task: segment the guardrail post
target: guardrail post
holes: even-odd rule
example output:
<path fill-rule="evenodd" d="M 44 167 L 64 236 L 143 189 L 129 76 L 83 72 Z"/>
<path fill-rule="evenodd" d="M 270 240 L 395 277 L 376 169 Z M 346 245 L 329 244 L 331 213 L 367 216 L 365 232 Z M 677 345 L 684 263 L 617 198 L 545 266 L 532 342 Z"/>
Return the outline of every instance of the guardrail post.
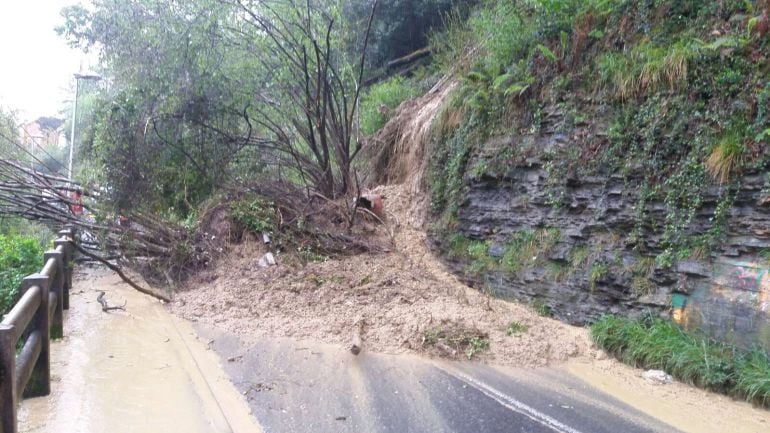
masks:
<path fill-rule="evenodd" d="M 42 298 L 38 309 L 29 326 L 30 331 L 36 330 L 40 331 L 41 343 L 41 351 L 33 369 L 31 377 L 25 390 L 23 390 L 23 397 L 38 397 L 50 394 L 50 334 L 49 311 L 49 278 L 41 274 L 33 274 L 23 279 L 21 286 L 21 293 L 34 286 L 40 286 Z"/>
<path fill-rule="evenodd" d="M 70 241 L 74 242 L 76 233 L 72 228 L 59 231 L 60 238 L 54 241 L 54 246 L 57 247 L 62 245 L 64 253 L 63 267 L 64 269 L 64 281 L 62 287 L 62 305 L 64 310 L 69 310 L 69 294 L 72 282 L 72 262 L 74 258 L 74 248 L 70 245 Z"/>
<path fill-rule="evenodd" d="M 15 376 L 15 341 L 12 342 L 13 326 L 0 324 L 0 433 L 17 433 L 17 394 Z"/>
<path fill-rule="evenodd" d="M 55 250 L 50 250 L 44 253 L 44 263 L 47 263 L 52 257 L 56 262 L 56 272 L 55 276 L 50 283 L 50 290 L 56 294 L 56 304 L 53 316 L 50 325 L 50 334 L 52 339 L 58 339 L 63 338 L 63 288 L 65 279 L 64 268 L 64 254 Z"/>

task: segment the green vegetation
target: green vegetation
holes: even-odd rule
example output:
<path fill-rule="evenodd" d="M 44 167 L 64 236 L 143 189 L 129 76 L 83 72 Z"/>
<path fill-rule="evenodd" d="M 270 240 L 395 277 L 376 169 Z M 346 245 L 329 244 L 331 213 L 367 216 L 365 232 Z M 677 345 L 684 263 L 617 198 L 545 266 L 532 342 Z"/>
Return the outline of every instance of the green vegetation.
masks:
<path fill-rule="evenodd" d="M 747 353 L 742 353 L 735 364 L 736 376 L 734 388 L 740 396 L 742 396 L 748 401 L 755 402 L 766 407 L 770 407 L 770 359 L 765 351 L 758 349 Z"/>
<path fill-rule="evenodd" d="M 467 262 L 466 272 L 477 275 L 495 268 L 497 264 L 496 259 L 488 254 L 490 242 L 485 241 L 472 240 L 456 233 L 449 241 L 449 257 Z"/>
<path fill-rule="evenodd" d="M 744 166 L 746 149 L 744 145 L 745 139 L 742 134 L 743 128 L 734 127 L 726 132 L 717 142 L 714 147 L 705 164 L 708 171 L 720 184 L 726 184 L 740 168 Z"/>
<path fill-rule="evenodd" d="M 591 252 L 588 246 L 583 245 L 573 247 L 570 251 L 568 258 L 570 266 L 574 270 L 578 270 L 585 266 L 588 262 L 590 258 Z"/>
<path fill-rule="evenodd" d="M 740 186 L 741 175 L 763 171 L 770 162 L 770 154 L 764 150 L 770 138 L 770 82 L 766 73 L 768 34 L 755 31 L 766 4 L 759 1 L 695 2 L 666 0 L 644 3 L 623 0 L 510 2 L 490 0 L 464 20 L 450 16 L 445 32 L 431 37 L 439 68 L 458 71 L 460 83 L 437 125 L 428 182 L 434 218 L 434 234 L 450 237 L 457 224 L 457 206 L 463 202 L 467 179 L 504 179 L 510 169 L 531 160 L 541 162 L 547 175 L 542 186 L 554 215 L 564 214 L 570 199 L 569 178 L 618 175 L 626 181 L 625 195 L 636 198 L 634 227 L 628 239 L 639 256 L 652 257 L 659 268 L 669 268 L 679 260 L 706 259 L 725 237 L 728 213 Z M 616 269 L 593 265 L 596 239 L 590 239 L 569 254 L 566 271 L 560 262 L 541 261 L 526 238 L 533 227 L 523 227 L 493 271 L 520 272 L 534 258 L 556 281 L 580 272 L 593 289 L 603 273 Z M 654 291 L 649 261 L 630 276 L 635 292 L 640 295 Z M 572 137 L 568 146 L 536 146 L 559 133 Z M 650 218 L 650 210 L 662 205 L 666 208 L 664 220 Z M 716 191 L 720 194 L 716 206 L 703 198 Z M 703 230 L 704 212 L 714 212 Z M 660 238 L 658 245 L 650 245 L 649 238 Z M 547 113 L 559 113 L 548 122 Z M 445 59 L 462 59 L 448 65 Z M 504 241 L 491 234 L 490 241 Z M 600 107 L 586 101 L 601 101 Z"/>
<path fill-rule="evenodd" d="M 491 241 L 471 240 L 459 234 L 452 235 L 448 242 L 449 246 L 448 253 L 450 258 L 466 262 L 466 270 L 469 274 L 480 275 L 486 272 L 499 271 L 509 274 L 516 274 L 526 268 L 546 264 L 553 273 L 554 278 L 561 278 L 567 274 L 566 265 L 549 261 L 547 255 L 560 240 L 561 236 L 559 229 L 539 229 L 537 230 L 526 230 L 512 234 L 504 249 L 503 255 L 499 259 L 490 255 Z"/>
<path fill-rule="evenodd" d="M 634 98 L 658 91 L 665 90 L 676 91 L 686 80 L 688 73 L 688 67 L 691 60 L 698 56 L 700 51 L 700 46 L 693 41 L 679 41 L 662 47 L 653 45 L 648 39 L 635 46 L 630 53 L 608 53 L 600 57 L 597 61 L 597 65 L 602 84 L 612 89 L 613 93 L 621 100 Z"/>
<path fill-rule="evenodd" d="M 562 262 L 558 261 L 548 261 L 544 266 L 546 271 L 549 278 L 555 281 L 562 281 L 569 276 L 571 271 L 568 265 Z"/>
<path fill-rule="evenodd" d="M 652 293 L 656 289 L 656 285 L 651 280 L 651 278 L 655 268 L 655 259 L 648 257 L 638 257 L 631 269 L 632 273 L 632 287 L 637 295 L 644 295 Z"/>
<path fill-rule="evenodd" d="M 589 274 L 589 287 L 592 291 L 596 288 L 596 283 L 605 276 L 606 276 L 609 271 L 609 267 L 603 263 L 594 263 L 591 268 Z"/>
<path fill-rule="evenodd" d="M 367 92 L 362 99 L 360 113 L 361 132 L 367 135 L 373 134 L 381 128 L 389 119 L 393 110 L 404 101 L 417 95 L 416 90 L 411 83 L 402 77 L 398 76 L 384 82 L 373 85 Z"/>
<path fill-rule="evenodd" d="M 452 10 L 452 0 L 379 1 L 375 16 L 372 1 L 246 2 L 222 2 L 214 0 L 192 0 L 170 8 L 165 0 L 105 0 L 89 8 L 77 5 L 62 10 L 64 21 L 57 30 L 73 47 L 100 51 L 100 90 L 84 92 L 83 113 L 91 119 L 82 135 L 79 175 L 82 181 L 104 185 L 112 210 L 140 209 L 148 213 L 170 215 L 183 220 L 227 183 L 243 190 L 257 182 L 281 182 L 300 190 L 317 192 L 336 199 L 354 185 L 350 167 L 364 146 L 356 120 L 360 114 L 362 130 L 372 134 L 388 116 L 380 114 L 380 107 L 390 109 L 419 90 L 398 77 L 365 90 L 363 82 L 375 81 L 387 72 L 386 63 L 426 45 L 429 33 L 442 28 L 442 16 Z M 473 1 L 457 9 L 458 16 L 465 17 Z M 359 110 L 360 97 L 366 93 L 367 105 Z"/>
<path fill-rule="evenodd" d="M 502 270 L 508 273 L 514 274 L 527 267 L 537 264 L 545 263 L 547 253 L 560 241 L 561 235 L 559 229 L 551 229 L 525 230 L 516 233 L 512 235 L 501 261 Z"/>
<path fill-rule="evenodd" d="M 511 336 L 522 333 L 526 333 L 529 329 L 529 326 L 520 322 L 516 321 L 512 321 L 506 326 L 505 332 L 507 336 Z"/>
<path fill-rule="evenodd" d="M 43 248 L 40 242 L 34 238 L 10 234 L 6 235 L 0 234 L 0 315 L 7 313 L 15 302 L 18 295 L 19 286 L 23 278 L 33 273 L 40 271 L 43 259 Z"/>
<path fill-rule="evenodd" d="M 465 353 L 468 360 L 472 360 L 477 354 L 485 352 L 489 350 L 489 339 L 485 337 L 480 337 L 473 337 L 469 340 Z"/>
<path fill-rule="evenodd" d="M 539 316 L 546 317 L 552 317 L 553 313 L 552 308 L 542 300 L 538 299 L 533 299 L 530 304 L 533 309 Z"/>
<path fill-rule="evenodd" d="M 257 235 L 264 233 L 272 234 L 276 226 L 276 218 L 274 204 L 262 198 L 257 197 L 252 199 L 245 199 L 234 202 L 230 204 L 230 214 L 232 218 L 246 229 Z"/>
<path fill-rule="evenodd" d="M 305 263 L 309 263 L 311 262 L 316 263 L 320 263 L 328 261 L 329 257 L 325 255 L 318 252 L 318 248 L 313 248 L 308 245 L 297 247 L 298 257 Z"/>
<path fill-rule="evenodd" d="M 770 405 L 770 360 L 764 350 L 742 351 L 730 346 L 714 342 L 703 337 L 688 334 L 673 323 L 659 318 L 645 317 L 639 320 L 632 320 L 609 315 L 604 315 L 591 326 L 591 335 L 596 344 L 622 361 L 636 367 L 664 370 L 681 381 L 711 390 L 736 396 L 766 407 Z"/>

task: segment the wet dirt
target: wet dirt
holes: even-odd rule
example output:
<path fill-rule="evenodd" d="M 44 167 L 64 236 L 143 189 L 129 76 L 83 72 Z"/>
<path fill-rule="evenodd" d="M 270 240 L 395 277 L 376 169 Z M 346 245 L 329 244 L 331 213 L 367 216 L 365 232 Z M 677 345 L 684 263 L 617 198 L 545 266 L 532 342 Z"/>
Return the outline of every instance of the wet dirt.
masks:
<path fill-rule="evenodd" d="M 474 355 L 488 362 L 514 366 L 540 366 L 592 352 L 586 330 L 537 315 L 531 308 L 490 297 L 461 283 L 428 249 L 425 232 L 407 223 L 413 213 L 412 196 L 404 186 L 377 187 L 373 192 L 385 196 L 389 222 L 395 241 L 392 252 L 383 254 L 365 254 L 303 265 L 294 264 L 278 254 L 278 265 L 264 270 L 257 261 L 265 251 L 260 244 L 253 242 L 234 246 L 231 253 L 210 270 L 203 271 L 177 296 L 171 306 L 174 312 L 190 320 L 220 327 L 244 338 L 267 336 L 307 339 L 336 344 L 349 344 L 359 321 L 363 321 L 363 350 L 391 353 L 425 352 L 438 353 L 424 344 L 424 338 L 431 331 L 457 326 L 478 330 L 488 335 L 491 350 Z M 506 327 L 515 320 L 528 330 L 512 336 L 506 335 Z M 374 226 L 381 237 L 388 237 L 384 228 Z M 457 352 L 458 359 L 466 354 Z"/>
<path fill-rule="evenodd" d="M 691 433 L 765 433 L 770 431 L 770 411 L 753 406 L 748 403 L 736 400 L 729 397 L 708 392 L 679 382 L 665 385 L 648 381 L 642 377 L 643 370 L 636 369 L 620 363 L 612 359 L 597 359 L 593 360 L 573 359 L 558 368 L 568 374 L 572 374 L 594 387 L 684 432 Z"/>
<path fill-rule="evenodd" d="M 427 332 L 448 323 L 459 324 L 482 331 L 489 336 L 490 350 L 473 359 L 502 368 L 552 366 L 557 375 L 570 375 L 684 432 L 710 433 L 723 432 L 758 433 L 770 430 L 770 412 L 683 384 L 653 385 L 641 378 L 641 372 L 610 359 L 592 345 L 586 329 L 574 327 L 537 315 L 530 307 L 494 299 L 464 285 L 433 256 L 427 246 L 425 233 L 419 226 L 421 200 L 414 198 L 413 188 L 407 185 L 377 187 L 374 192 L 386 196 L 386 207 L 395 242 L 392 253 L 384 254 L 365 254 L 301 266 L 279 254 L 277 266 L 261 269 L 256 262 L 266 250 L 258 243 L 237 244 L 218 265 L 198 275 L 170 306 L 172 311 L 203 326 L 215 327 L 234 334 L 248 345 L 266 338 L 282 337 L 333 344 L 343 350 L 348 346 L 359 321 L 364 321 L 363 344 L 365 352 L 436 355 L 422 344 Z M 520 323 L 526 330 L 511 336 L 505 335 L 506 326 L 513 321 Z"/>
<path fill-rule="evenodd" d="M 527 369 L 491 367 L 477 363 L 434 360 L 409 354 L 391 355 L 368 352 L 355 356 L 339 346 L 284 338 L 261 338 L 253 345 L 244 345 L 238 338 L 219 330 L 196 326 L 195 330 L 213 341 L 212 348 L 224 358 L 234 360 L 224 364 L 237 386 L 246 396 L 254 412 L 268 431 L 295 432 L 430 432 L 485 433 L 517 431 L 535 432 L 556 431 L 542 426 L 543 417 L 552 416 L 572 428 L 558 431 L 606 433 L 672 433 L 672 429 L 604 395 L 594 392 L 582 392 L 581 382 L 569 375 L 549 368 Z M 517 419 L 516 410 L 510 407 L 511 400 L 531 410 L 529 415 L 541 420 L 535 422 L 527 416 Z"/>
<path fill-rule="evenodd" d="M 65 338 L 52 343 L 52 394 L 46 397 L 23 400 L 19 413 L 20 432 L 134 432 L 138 431 L 231 432 L 257 432 L 261 431 L 250 416 L 248 407 L 232 385 L 213 354 L 197 340 L 189 324 L 169 314 L 159 302 L 133 290 L 112 273 L 101 268 L 79 268 L 65 321 Z M 104 312 L 96 299 L 102 290 L 110 306 L 125 305 L 125 311 Z"/>

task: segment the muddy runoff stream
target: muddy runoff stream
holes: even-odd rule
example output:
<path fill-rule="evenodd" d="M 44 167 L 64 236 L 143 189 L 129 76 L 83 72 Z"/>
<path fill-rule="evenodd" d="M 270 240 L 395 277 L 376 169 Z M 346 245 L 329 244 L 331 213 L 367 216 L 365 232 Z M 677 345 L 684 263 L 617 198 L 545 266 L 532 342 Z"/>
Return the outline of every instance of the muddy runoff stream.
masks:
<path fill-rule="evenodd" d="M 236 391 L 223 371 L 216 356 L 197 339 L 189 324 L 170 315 L 158 301 L 134 291 L 113 274 L 101 268 L 79 268 L 71 299 L 71 308 L 65 317 L 65 339 L 52 343 L 52 394 L 46 397 L 24 400 L 19 411 L 19 432 L 163 432 L 182 431 L 187 433 L 204 432 L 260 432 L 242 396 Z M 96 298 L 102 290 L 110 306 L 125 305 L 125 310 L 103 312 Z"/>

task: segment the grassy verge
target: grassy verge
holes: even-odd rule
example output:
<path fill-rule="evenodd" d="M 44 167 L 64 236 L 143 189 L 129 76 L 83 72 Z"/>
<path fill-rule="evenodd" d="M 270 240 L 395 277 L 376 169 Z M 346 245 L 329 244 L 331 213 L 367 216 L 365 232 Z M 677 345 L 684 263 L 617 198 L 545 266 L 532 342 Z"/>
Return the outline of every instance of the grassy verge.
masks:
<path fill-rule="evenodd" d="M 647 317 L 637 320 L 633 320 L 605 314 L 591 326 L 591 336 L 596 344 L 622 361 L 635 367 L 663 370 L 684 382 L 714 391 L 738 397 L 765 407 L 770 407 L 770 357 L 762 350 L 742 351 L 732 346 L 714 342 L 705 338 L 686 333 L 674 323 L 657 318 Z"/>

